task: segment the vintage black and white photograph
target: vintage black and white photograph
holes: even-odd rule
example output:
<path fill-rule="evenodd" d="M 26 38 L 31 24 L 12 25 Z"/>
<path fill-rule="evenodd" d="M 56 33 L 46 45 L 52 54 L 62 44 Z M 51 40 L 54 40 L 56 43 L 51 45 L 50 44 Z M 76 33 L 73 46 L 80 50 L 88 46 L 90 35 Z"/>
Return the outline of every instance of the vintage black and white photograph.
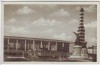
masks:
<path fill-rule="evenodd" d="M 97 62 L 97 4 L 78 4 L 58 3 L 52 3 L 54 2 L 48 3 L 49 2 L 41 3 L 30 3 L 32 4 L 22 2 L 22 4 L 20 3 L 14 4 L 3 4 L 4 18 L 4 41 L 3 46 L 4 51 L 3 54 L 4 62 Z"/>

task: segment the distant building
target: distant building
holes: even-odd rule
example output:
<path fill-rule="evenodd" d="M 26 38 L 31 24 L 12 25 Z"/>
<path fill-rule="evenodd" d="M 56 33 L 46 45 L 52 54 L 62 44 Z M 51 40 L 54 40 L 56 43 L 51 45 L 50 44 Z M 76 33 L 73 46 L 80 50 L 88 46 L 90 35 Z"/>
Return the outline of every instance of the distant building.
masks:
<path fill-rule="evenodd" d="M 89 59 L 90 59 L 94 62 L 97 61 L 97 46 L 95 45 L 91 47 L 88 47 L 88 51 Z"/>
<path fill-rule="evenodd" d="M 91 54 L 97 54 L 97 46 L 95 45 L 91 46 L 93 47 L 88 47 L 88 53 Z"/>

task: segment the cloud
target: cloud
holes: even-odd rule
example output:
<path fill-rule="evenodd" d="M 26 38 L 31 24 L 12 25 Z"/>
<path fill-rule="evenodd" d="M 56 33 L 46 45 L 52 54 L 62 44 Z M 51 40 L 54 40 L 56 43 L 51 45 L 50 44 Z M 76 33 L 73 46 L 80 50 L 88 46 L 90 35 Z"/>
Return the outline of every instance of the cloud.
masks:
<path fill-rule="evenodd" d="M 27 6 L 25 6 L 23 7 L 18 9 L 17 12 L 19 14 L 26 14 L 37 13 L 35 12 L 37 11 L 33 10 Z"/>
<path fill-rule="evenodd" d="M 96 7 L 95 5 L 91 5 L 89 6 L 83 6 L 83 7 L 86 13 L 87 12 L 91 12 L 89 13 L 95 12 L 97 8 Z M 76 9 L 79 10 L 82 8 L 78 6 L 77 5 Z"/>
<path fill-rule="evenodd" d="M 70 16 L 69 12 L 64 10 L 65 9 L 62 9 L 58 10 L 58 11 L 53 13 L 53 14 L 50 15 L 54 16 L 52 15 L 57 16 Z"/>
<path fill-rule="evenodd" d="M 42 37 L 50 38 L 54 38 L 53 37 L 56 33 L 53 29 L 49 29 L 47 30 L 48 29 L 44 30 L 41 32 L 40 31 L 38 35 L 40 35 L 41 36 L 42 34 Z"/>
<path fill-rule="evenodd" d="M 8 20 L 4 22 L 4 24 L 9 25 L 14 25 L 18 24 L 18 23 L 17 19 L 13 18 L 9 19 Z"/>
<path fill-rule="evenodd" d="M 84 25 L 86 29 L 86 38 L 87 46 L 91 46 L 95 44 L 97 44 L 97 38 L 96 40 L 97 34 L 97 29 L 96 31 L 97 27 L 97 21 L 95 20 L 96 21 L 92 21 L 86 24 L 84 24 Z"/>
<path fill-rule="evenodd" d="M 95 12 L 97 8 L 95 7 L 97 6 L 94 5 L 86 7 L 83 9 L 88 12 Z"/>
<path fill-rule="evenodd" d="M 33 23 L 32 24 L 36 26 L 55 26 L 53 25 L 57 24 L 61 23 L 55 20 L 53 20 L 41 18 L 40 19 L 33 21 Z"/>
<path fill-rule="evenodd" d="M 73 37 L 71 36 L 66 35 L 65 33 L 62 33 L 58 35 L 56 34 L 55 33 L 54 38 L 57 39 L 69 41 L 73 41 Z"/>
<path fill-rule="evenodd" d="M 73 19 L 68 23 L 71 24 L 79 23 L 80 22 L 76 19 Z"/>
<path fill-rule="evenodd" d="M 8 20 L 7 23 L 15 23 L 16 21 L 16 19 L 14 18 L 12 18 Z"/>
<path fill-rule="evenodd" d="M 97 26 L 97 21 L 93 21 L 84 25 L 86 29 L 87 28 L 96 28 Z"/>
<path fill-rule="evenodd" d="M 54 34 L 54 30 L 53 29 L 49 29 L 49 30 L 44 31 L 41 33 L 48 34 Z"/>
<path fill-rule="evenodd" d="M 91 46 L 97 44 L 97 39 L 93 37 L 90 38 L 90 37 L 86 40 L 89 40 L 87 42 L 87 46 Z"/>
<path fill-rule="evenodd" d="M 11 27 L 10 29 L 9 27 L 9 32 L 13 34 L 23 34 L 23 35 L 31 33 L 26 29 L 24 28 L 26 27 Z"/>
<path fill-rule="evenodd" d="M 57 7 L 57 4 L 39 4 L 36 6 L 39 6 L 41 8 L 49 8 L 53 9 Z"/>

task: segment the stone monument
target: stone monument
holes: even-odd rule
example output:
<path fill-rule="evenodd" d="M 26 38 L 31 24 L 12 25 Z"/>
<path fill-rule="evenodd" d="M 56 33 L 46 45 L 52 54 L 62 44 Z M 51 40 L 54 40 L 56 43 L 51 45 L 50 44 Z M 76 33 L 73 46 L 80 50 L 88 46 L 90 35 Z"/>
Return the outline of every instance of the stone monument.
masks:
<path fill-rule="evenodd" d="M 84 20 L 84 11 L 82 7 L 80 10 L 80 23 L 78 29 L 78 33 L 74 32 L 73 32 L 76 36 L 75 44 L 74 49 L 74 50 L 73 54 L 68 58 L 73 59 L 77 59 L 75 60 L 80 59 L 88 59 L 88 55 L 87 48 L 86 46 L 87 42 L 85 42 L 85 33 Z"/>

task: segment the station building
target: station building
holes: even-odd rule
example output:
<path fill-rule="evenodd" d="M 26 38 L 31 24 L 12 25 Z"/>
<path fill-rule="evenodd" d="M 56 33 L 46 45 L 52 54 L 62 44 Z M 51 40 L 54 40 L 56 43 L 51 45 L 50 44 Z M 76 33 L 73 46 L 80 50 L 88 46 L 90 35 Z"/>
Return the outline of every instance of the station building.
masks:
<path fill-rule="evenodd" d="M 74 43 L 72 42 L 65 41 L 61 40 L 48 39 L 38 38 L 32 38 L 24 37 L 10 36 L 4 36 L 4 57 L 11 56 L 15 56 L 13 57 L 19 56 L 28 57 L 30 55 L 32 57 L 47 57 L 45 56 L 50 57 L 56 57 L 61 56 L 66 57 L 70 55 L 71 53 L 72 55 Z"/>

